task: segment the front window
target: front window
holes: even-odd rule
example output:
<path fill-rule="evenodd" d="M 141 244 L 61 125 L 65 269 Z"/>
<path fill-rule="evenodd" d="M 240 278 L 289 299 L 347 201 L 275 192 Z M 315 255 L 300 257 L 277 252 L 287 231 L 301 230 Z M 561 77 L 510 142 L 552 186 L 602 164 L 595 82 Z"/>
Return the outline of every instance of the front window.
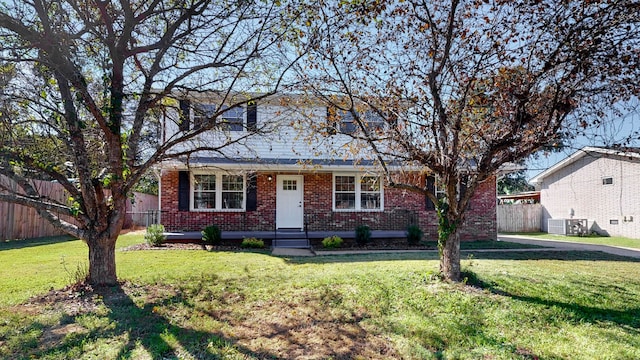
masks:
<path fill-rule="evenodd" d="M 216 204 L 216 175 L 194 175 L 194 209 L 214 209 Z"/>
<path fill-rule="evenodd" d="M 213 104 L 194 104 L 193 115 L 193 125 L 194 129 L 198 129 L 208 122 L 211 117 L 218 111 L 218 106 Z"/>
<path fill-rule="evenodd" d="M 355 176 L 336 176 L 334 181 L 335 185 L 335 209 L 356 209 L 356 187 Z"/>
<path fill-rule="evenodd" d="M 222 209 L 242 209 L 243 205 L 244 185 L 244 177 L 241 175 L 222 175 Z"/>
<path fill-rule="evenodd" d="M 194 128 L 197 129 L 201 127 L 209 121 L 217 111 L 223 110 L 222 114 L 216 120 L 217 124 L 224 130 L 231 131 L 244 131 L 244 108 L 239 106 L 229 109 L 228 106 L 224 105 L 220 108 L 218 104 L 195 104 L 193 108 L 194 110 L 193 120 Z"/>
<path fill-rule="evenodd" d="M 435 190 L 434 188 L 435 195 L 438 200 L 446 199 L 447 193 L 446 195 L 446 190 L 445 185 L 441 182 L 439 178 L 437 178 L 435 184 Z"/>
<path fill-rule="evenodd" d="M 193 174 L 192 180 L 193 186 L 192 194 L 193 198 L 193 210 L 242 210 L 245 206 L 245 179 L 244 175 L 219 174 Z"/>
<path fill-rule="evenodd" d="M 341 133 L 350 134 L 355 132 L 356 131 L 356 127 L 357 125 L 351 112 L 341 112 L 340 115 L 340 131 Z"/>
<path fill-rule="evenodd" d="M 235 107 L 227 110 L 221 115 L 223 125 L 226 130 L 233 131 L 243 131 L 244 127 L 244 115 L 242 107 Z"/>
<path fill-rule="evenodd" d="M 381 205 L 380 182 L 380 178 L 373 176 L 361 176 L 360 186 L 361 185 L 360 189 L 361 209 L 380 209 Z"/>
<path fill-rule="evenodd" d="M 383 206 L 382 201 L 382 193 L 381 178 L 377 176 L 355 175 L 334 175 L 334 210 L 382 210 Z"/>
<path fill-rule="evenodd" d="M 338 130 L 344 134 L 352 134 L 359 130 L 359 126 L 352 111 L 348 111 L 338 110 L 334 108 L 328 108 L 328 122 L 332 124 L 333 128 Z M 370 110 L 363 112 L 356 112 L 357 115 L 365 128 L 369 131 L 376 131 L 382 129 L 384 124 L 383 118 L 375 112 Z"/>

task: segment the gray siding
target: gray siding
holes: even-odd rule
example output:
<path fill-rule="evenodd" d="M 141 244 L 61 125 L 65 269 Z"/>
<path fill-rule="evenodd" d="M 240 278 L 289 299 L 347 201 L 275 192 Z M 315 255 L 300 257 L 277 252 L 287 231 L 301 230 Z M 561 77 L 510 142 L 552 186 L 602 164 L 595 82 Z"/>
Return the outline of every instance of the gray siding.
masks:
<path fill-rule="evenodd" d="M 544 178 L 540 188 L 541 192 L 541 202 L 543 206 L 542 225 L 543 231 L 547 231 L 547 219 L 556 219 L 569 218 L 572 210 L 574 218 L 588 218 L 590 230 L 604 234 L 634 238 L 640 238 L 640 161 L 619 156 L 605 155 L 597 153 L 590 153 Z M 603 178 L 613 178 L 613 184 L 603 186 Z"/>

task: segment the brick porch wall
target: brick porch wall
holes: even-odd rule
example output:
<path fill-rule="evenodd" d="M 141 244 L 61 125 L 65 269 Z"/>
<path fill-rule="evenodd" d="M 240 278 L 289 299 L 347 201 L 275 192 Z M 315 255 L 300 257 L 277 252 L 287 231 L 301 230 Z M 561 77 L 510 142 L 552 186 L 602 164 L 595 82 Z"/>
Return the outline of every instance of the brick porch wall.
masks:
<path fill-rule="evenodd" d="M 370 212 L 359 211 L 349 212 L 332 212 L 332 173 L 312 173 L 304 175 L 304 209 L 309 231 L 352 231 L 359 225 L 367 225 L 373 230 L 405 230 L 408 225 L 417 223 L 424 232 L 426 240 L 435 240 L 437 236 L 437 224 L 435 211 L 425 211 L 425 199 L 423 195 L 399 189 L 384 189 L 384 211 Z M 161 181 L 162 194 L 161 201 L 162 214 L 161 223 L 170 231 L 200 231 L 206 226 L 214 224 L 227 231 L 251 230 L 256 231 L 274 231 L 276 204 L 276 179 L 268 180 L 267 174 L 259 173 L 257 177 L 257 210 L 242 212 L 200 212 L 178 211 L 178 171 L 163 173 Z M 497 239 L 496 212 L 495 177 L 479 186 L 471 202 L 461 234 L 462 240 Z"/>

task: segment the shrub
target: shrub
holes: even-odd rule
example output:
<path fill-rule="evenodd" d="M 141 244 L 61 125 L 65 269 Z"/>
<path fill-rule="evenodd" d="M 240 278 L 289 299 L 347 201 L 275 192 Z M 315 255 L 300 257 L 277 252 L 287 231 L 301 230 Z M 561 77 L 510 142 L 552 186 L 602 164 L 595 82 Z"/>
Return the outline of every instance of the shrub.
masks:
<path fill-rule="evenodd" d="M 249 248 L 260 249 L 264 248 L 264 241 L 261 239 L 257 239 L 254 237 L 250 237 L 252 238 L 244 238 L 241 244 L 242 249 L 243 248 Z"/>
<path fill-rule="evenodd" d="M 333 236 L 327 237 L 322 240 L 322 244 L 324 248 L 332 249 L 341 247 L 343 243 L 343 239 L 340 237 L 335 235 Z"/>
<path fill-rule="evenodd" d="M 161 246 L 165 239 L 166 238 L 164 234 L 165 230 L 164 226 L 160 224 L 153 224 L 148 226 L 145 233 L 144 238 L 147 244 L 153 246 Z"/>
<path fill-rule="evenodd" d="M 370 241 L 371 236 L 371 232 L 369 226 L 365 225 L 361 225 L 356 228 L 355 233 L 355 239 L 357 244 L 361 246 L 365 245 L 366 244 Z"/>
<path fill-rule="evenodd" d="M 205 244 L 212 245 L 219 245 L 221 242 L 221 231 L 219 227 L 215 225 L 210 225 L 212 226 L 208 226 L 201 232 L 202 236 L 202 239 Z"/>
<path fill-rule="evenodd" d="M 422 239 L 423 235 L 423 232 L 418 225 L 410 225 L 407 229 L 407 240 L 409 245 L 418 245 Z"/>

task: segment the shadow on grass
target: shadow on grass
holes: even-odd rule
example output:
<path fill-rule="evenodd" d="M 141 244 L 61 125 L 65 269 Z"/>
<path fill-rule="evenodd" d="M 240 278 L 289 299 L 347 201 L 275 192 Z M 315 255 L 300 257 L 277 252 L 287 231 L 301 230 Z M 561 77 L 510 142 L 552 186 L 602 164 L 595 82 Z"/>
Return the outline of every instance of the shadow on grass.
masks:
<path fill-rule="evenodd" d="M 234 359 L 319 358 L 352 359 L 362 354 L 362 358 L 397 358 L 395 351 L 386 338 L 376 336 L 360 324 L 369 317 L 366 312 L 335 312 L 333 307 L 326 307 L 326 301 L 340 303 L 342 294 L 331 292 L 329 285 L 326 292 L 303 294 L 302 298 L 275 300 L 256 307 L 248 314 L 240 307 L 234 307 L 234 303 L 243 302 L 245 295 L 242 289 L 234 289 L 234 280 L 223 281 L 223 286 L 210 287 L 213 281 L 222 281 L 216 277 L 204 277 L 184 288 L 177 289 L 171 286 L 138 286 L 128 283 L 116 287 L 93 290 L 80 287 L 74 290 L 53 291 L 33 304 L 37 307 L 53 306 L 63 313 L 53 324 L 44 324 L 27 315 L 14 335 L 2 339 L 13 343 L 8 354 L 17 353 L 16 359 L 45 358 L 76 358 L 96 355 L 101 358 L 128 359 L 148 358 L 153 359 Z M 256 350 L 252 350 L 243 344 L 244 341 L 258 344 Z M 0 340 L 0 358 L 7 353 Z M 231 336 L 221 331 L 222 327 L 232 332 Z"/>
<path fill-rule="evenodd" d="M 462 251 L 462 258 L 472 255 L 474 259 L 499 260 L 554 260 L 577 261 L 607 261 L 630 262 L 640 262 L 639 258 L 628 257 L 597 251 L 589 251 L 561 250 L 550 249 L 537 251 L 536 250 L 522 251 L 513 250 L 511 251 Z"/>
<path fill-rule="evenodd" d="M 0 251 L 5 250 L 11 250 L 53 244 L 77 240 L 76 238 L 70 236 L 64 235 L 59 236 L 55 236 L 23 239 L 0 241 Z"/>
<path fill-rule="evenodd" d="M 622 311 L 608 308 L 602 308 L 593 306 L 589 306 L 532 296 L 516 294 L 500 289 L 498 284 L 491 282 L 486 282 L 473 272 L 469 271 L 465 271 L 462 275 L 468 285 L 487 290 L 494 294 L 511 298 L 518 301 L 522 301 L 533 305 L 537 305 L 549 308 L 556 307 L 564 310 L 563 312 L 572 316 L 576 322 L 586 322 L 594 324 L 598 324 L 604 322 L 613 322 L 626 331 L 640 336 L 640 307 L 637 307 Z M 589 286 L 593 286 L 593 284 L 584 284 L 585 287 Z"/>
<path fill-rule="evenodd" d="M 466 250 L 461 250 L 461 259 L 471 258 L 475 260 L 553 260 L 576 261 L 608 261 L 631 262 L 640 262 L 640 259 L 622 256 L 596 251 L 568 251 L 548 249 L 522 251 L 514 250 L 497 250 L 493 251 L 489 250 L 480 251 Z M 393 253 L 377 252 L 358 254 L 328 255 L 309 257 L 287 257 L 283 258 L 289 263 L 294 264 L 312 264 L 337 263 L 388 261 L 425 260 L 439 260 L 437 251 L 423 251 L 419 252 Z"/>
<path fill-rule="evenodd" d="M 148 356 L 152 359 L 178 359 L 185 358 L 208 359 L 221 359 L 226 355 L 247 356 L 258 358 L 274 358 L 269 354 L 261 354 L 253 352 L 235 343 L 233 339 L 228 339 L 211 332 L 201 331 L 186 327 L 182 327 L 159 313 L 162 309 L 169 308 L 175 304 L 184 304 L 185 300 L 179 293 L 166 297 L 162 296 L 155 301 L 145 302 L 140 308 L 121 286 L 100 288 L 94 293 L 106 306 L 108 314 L 104 315 L 95 312 L 81 313 L 77 315 L 63 317 L 60 324 L 85 324 L 87 316 L 95 318 L 93 329 L 75 334 L 68 334 L 64 341 L 45 350 L 40 356 L 66 354 L 72 357 L 94 340 L 101 339 L 107 343 L 110 349 L 118 347 L 118 353 L 112 358 L 123 359 L 131 359 Z M 143 356 L 140 351 L 147 352 Z"/>

